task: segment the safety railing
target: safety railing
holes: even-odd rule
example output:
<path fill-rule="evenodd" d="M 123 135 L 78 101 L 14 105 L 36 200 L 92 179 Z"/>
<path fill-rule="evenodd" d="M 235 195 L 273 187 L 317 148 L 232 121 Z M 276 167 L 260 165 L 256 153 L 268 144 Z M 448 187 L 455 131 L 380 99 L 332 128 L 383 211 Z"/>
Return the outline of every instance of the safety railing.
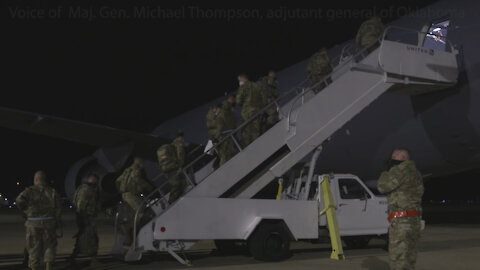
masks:
<path fill-rule="evenodd" d="M 392 32 L 392 30 L 398 30 L 410 33 L 416 34 L 416 39 L 412 45 L 417 46 L 420 44 L 419 35 L 417 34 L 430 34 L 427 32 L 423 32 L 401 27 L 393 26 L 389 26 L 384 29 L 383 34 L 376 40 L 370 44 L 363 48 L 357 51 L 354 44 L 348 44 L 342 48 L 340 56 L 335 59 L 331 61 L 332 69 L 332 72 L 324 77 L 324 79 L 316 84 L 302 90 L 304 91 L 296 97 L 290 106 L 287 118 L 288 130 L 291 126 L 291 116 L 294 110 L 296 104 L 300 99 L 302 106 L 305 102 L 305 95 L 323 84 L 327 87 L 329 83 L 329 80 L 336 71 L 349 64 L 353 61 L 358 62 L 365 58 L 368 54 L 369 49 L 374 47 L 380 44 L 381 47 L 383 40 L 389 40 L 388 34 Z M 447 38 L 442 36 L 441 38 L 445 41 L 448 45 L 445 50 L 453 52 L 455 48 L 452 42 Z M 408 44 L 408 41 L 398 39 L 394 42 L 404 43 Z M 332 63 L 336 63 L 337 58 L 338 62 L 336 65 Z M 354 53 L 351 52 L 355 49 Z"/>
<path fill-rule="evenodd" d="M 360 50 L 352 57 L 348 61 L 342 62 L 340 61 L 344 54 L 339 55 L 331 60 L 330 63 L 338 62 L 340 64 L 330 67 L 332 68 L 332 72 L 326 76 L 322 81 L 308 87 L 304 87 L 308 79 L 305 79 L 296 86 L 285 92 L 279 97 L 261 109 L 255 114 L 236 128 L 212 147 L 209 151 L 217 149 L 217 148 L 228 140 L 232 140 L 238 151 L 239 152 L 244 151 L 236 136 L 245 126 L 256 120 L 268 110 L 273 107 L 280 111 L 280 105 L 282 101 L 286 103 L 293 101 L 287 115 L 283 116 L 288 118 L 288 122 L 290 125 L 290 120 L 293 107 L 298 100 L 302 98 L 302 105 L 305 101 L 305 94 L 316 89 L 323 84 L 328 85 L 332 74 L 335 70 L 344 66 L 351 62 L 353 60 L 358 60 L 358 56 L 366 57 L 365 51 L 377 43 L 378 40 Z M 191 187 L 197 185 L 188 172 L 188 169 L 192 167 L 208 153 L 204 153 L 192 161 L 183 168 L 182 172 L 186 180 Z M 293 93 L 295 95 L 291 97 Z M 286 99 L 290 96 L 290 99 Z M 246 145 L 242 146 L 246 148 Z"/>
<path fill-rule="evenodd" d="M 137 225 L 139 221 L 139 215 L 141 214 L 145 214 L 145 210 L 149 207 L 150 207 L 158 203 L 162 204 L 163 202 L 164 206 L 163 208 L 162 206 L 162 212 L 168 207 L 168 203 L 165 198 L 166 194 L 162 193 L 162 188 L 168 184 L 168 180 L 158 187 L 152 192 L 146 196 L 144 196 L 142 203 L 135 213 L 133 223 L 133 231 L 132 250 L 136 250 L 137 229 Z M 156 200 L 149 200 L 157 193 L 160 195 Z M 153 209 L 152 212 L 154 212 Z"/>
<path fill-rule="evenodd" d="M 311 86 L 303 90 L 300 94 L 296 96 L 292 103 L 290 104 L 290 108 L 288 112 L 287 119 L 287 129 L 289 130 L 292 125 L 291 121 L 291 117 L 295 107 L 296 103 L 300 100 L 302 105 L 306 102 L 305 97 L 306 94 L 317 89 L 323 85 L 326 87 L 331 83 L 333 73 L 337 72 L 340 69 L 350 64 L 354 61 L 360 61 L 367 57 L 369 53 L 364 53 L 371 49 L 384 39 L 379 38 L 370 44 L 363 48 L 359 50 L 354 54 L 350 56 L 348 51 L 353 49 L 353 46 L 351 44 L 344 46 L 348 49 L 342 49 L 341 55 L 337 57 L 338 61 L 338 64 L 332 67 L 332 72 L 325 76 L 322 80 Z"/>
<path fill-rule="evenodd" d="M 136 250 L 137 229 L 139 220 L 139 216 L 143 211 L 152 206 L 158 203 L 163 204 L 162 210 L 164 210 L 168 207 L 168 203 L 165 198 L 167 194 L 166 194 L 161 190 L 170 183 L 167 181 L 162 184 L 156 188 L 146 196 L 144 196 L 141 204 L 139 208 L 135 212 L 133 219 L 133 225 L 132 250 Z M 119 212 L 117 212 L 115 217 L 114 228 L 114 239 L 117 239 L 118 224 Z M 192 150 L 186 155 L 187 157 L 193 155 L 197 151 L 205 145 L 199 144 Z M 151 180 L 154 182 L 160 178 L 164 174 L 159 174 Z M 160 196 L 154 200 L 150 200 L 157 192 Z"/>
<path fill-rule="evenodd" d="M 203 153 L 183 167 L 181 171 L 188 185 L 185 189 L 182 195 L 184 195 L 197 184 L 192 178 L 195 172 L 193 168 L 198 162 L 207 156 L 209 152 L 216 150 L 224 143 L 228 140 L 232 140 L 239 153 L 247 146 L 240 144 L 236 135 L 246 126 L 256 120 L 274 106 L 279 115 L 283 113 L 281 109 L 282 104 L 287 104 L 291 102 L 287 115 L 281 115 L 287 118 L 288 128 L 291 126 L 291 117 L 295 107 L 300 99 L 303 105 L 306 101 L 305 95 L 322 86 L 327 87 L 330 83 L 333 73 L 353 62 L 357 62 L 367 57 L 369 53 L 369 49 L 382 43 L 383 40 L 387 40 L 387 33 L 394 29 L 420 34 L 430 34 L 426 32 L 422 32 L 395 26 L 387 26 L 380 38 L 365 47 L 359 50 L 352 44 L 347 44 L 342 50 L 341 54 L 330 61 L 331 73 L 325 76 L 321 81 L 307 87 L 304 87 L 308 79 L 305 79 L 297 85 L 284 93 L 261 109 L 251 117 L 242 123 L 236 128 L 210 148 L 208 152 Z M 136 250 L 136 242 L 137 234 L 136 229 L 140 213 L 145 209 L 156 203 L 162 203 L 161 199 L 165 205 L 164 211 L 169 208 L 168 202 L 165 201 L 165 195 L 161 190 L 169 182 L 165 182 L 145 197 L 141 205 L 137 210 L 134 217 L 133 239 L 132 248 Z M 186 156 L 188 156 L 207 144 L 205 143 L 199 145 Z M 444 38 L 448 44 L 451 50 L 455 49 L 450 40 Z M 159 198 L 151 202 L 149 201 L 156 193 L 160 194 Z M 115 219 L 115 227 L 117 227 L 118 219 L 118 212 Z M 161 174 L 152 179 L 155 181 L 161 176 Z M 417 40 L 417 47 L 419 42 L 417 38 Z M 402 40 L 396 40 L 398 43 Z"/>
<path fill-rule="evenodd" d="M 302 88 L 300 87 L 308 81 L 305 79 L 298 85 L 289 90 L 273 101 L 261 109 L 251 117 L 245 121 L 240 124 L 237 128 L 233 130 L 220 140 L 214 145 L 210 148 L 208 152 L 215 150 L 228 140 L 232 140 L 235 146 L 240 153 L 247 146 L 241 144 L 236 136 L 246 126 L 250 124 L 261 116 L 270 109 L 274 108 L 278 111 L 280 111 L 280 107 L 283 99 L 293 94 L 298 95 L 298 91 Z M 188 172 L 194 165 L 205 157 L 209 153 L 204 153 L 196 158 L 187 165 L 183 167 L 182 172 L 188 182 L 189 186 L 194 186 L 196 181 L 194 181 Z"/>
<path fill-rule="evenodd" d="M 330 78 L 335 69 L 341 65 L 345 65 L 355 57 L 350 58 L 350 60 L 346 62 L 341 61 L 345 56 L 345 52 L 342 50 L 342 54 L 334 58 L 330 62 L 332 72 L 321 81 L 308 87 L 304 87 L 308 80 L 306 78 L 294 87 L 284 93 L 264 107 L 247 120 L 243 122 L 226 136 L 210 148 L 208 152 L 216 150 L 224 143 L 228 140 L 232 140 L 239 153 L 244 149 L 235 136 L 246 126 L 256 120 L 265 113 L 265 112 L 273 107 L 280 113 L 282 113 L 281 106 L 282 103 L 289 104 L 287 103 L 293 100 L 287 115 L 281 115 L 289 119 L 286 121 L 290 124 L 291 113 L 296 102 L 301 98 L 302 100 L 302 105 L 305 101 L 305 94 L 315 89 L 323 84 L 328 84 L 327 78 Z M 165 200 L 166 194 L 162 193 L 162 188 L 168 184 L 168 181 L 158 187 L 148 195 L 144 197 L 141 206 L 136 210 L 134 217 L 133 240 L 132 247 L 134 251 L 136 249 L 137 229 L 139 216 L 148 206 L 149 201 L 155 194 L 159 193 L 160 197 L 157 199 L 158 201 Z M 194 174 L 193 166 L 210 154 L 204 152 L 182 168 L 181 172 L 188 184 L 183 193 L 182 196 L 197 184 L 192 177 Z M 200 149 L 198 148 L 205 146 L 206 143 L 199 145 L 187 155 L 187 157 Z M 158 180 L 163 175 L 159 173 L 152 181 Z M 165 209 L 163 211 L 169 207 L 168 203 L 164 201 L 165 205 Z M 117 214 L 115 223 L 115 227 L 117 226 L 118 212 Z M 365 48 L 358 53 L 358 55 L 364 52 Z M 331 65 L 338 61 L 338 65 Z"/>

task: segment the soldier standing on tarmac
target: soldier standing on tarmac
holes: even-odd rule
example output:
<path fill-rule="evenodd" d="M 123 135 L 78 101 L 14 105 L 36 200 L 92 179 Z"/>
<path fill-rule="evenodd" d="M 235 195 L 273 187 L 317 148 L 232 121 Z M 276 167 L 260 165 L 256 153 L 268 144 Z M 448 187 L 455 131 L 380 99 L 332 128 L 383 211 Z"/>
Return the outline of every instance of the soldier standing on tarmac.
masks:
<path fill-rule="evenodd" d="M 382 173 L 377 183 L 379 192 L 387 194 L 388 204 L 388 219 L 390 223 L 389 232 L 389 258 L 391 270 L 414 270 L 417 256 L 421 227 L 421 201 L 424 190 L 423 182 L 421 174 L 416 168 L 415 163 L 411 160 L 409 151 L 405 148 L 398 148 L 393 151 L 390 162 L 390 169 Z"/>
<path fill-rule="evenodd" d="M 91 266 L 95 266 L 100 264 L 96 258 L 98 250 L 99 239 L 97 231 L 97 217 L 101 210 L 101 205 L 98 187 L 98 181 L 99 177 L 95 174 L 91 173 L 87 177 L 87 182 L 78 187 L 74 194 L 72 203 L 75 208 L 78 231 L 74 238 L 76 238 L 74 249 L 69 259 L 70 263 L 73 264 L 77 255 L 81 253 L 85 254 L 91 257 Z"/>
<path fill-rule="evenodd" d="M 42 262 L 42 258 L 45 263 L 45 270 L 52 270 L 56 255 L 57 239 L 57 228 L 61 228 L 61 205 L 60 196 L 55 189 L 47 185 L 45 172 L 41 171 L 37 171 L 34 176 L 34 185 L 27 188 L 19 194 L 16 200 L 17 207 L 25 213 L 27 217 L 25 224 L 26 230 L 26 240 L 29 257 L 29 267 L 34 270 L 43 269 Z"/>

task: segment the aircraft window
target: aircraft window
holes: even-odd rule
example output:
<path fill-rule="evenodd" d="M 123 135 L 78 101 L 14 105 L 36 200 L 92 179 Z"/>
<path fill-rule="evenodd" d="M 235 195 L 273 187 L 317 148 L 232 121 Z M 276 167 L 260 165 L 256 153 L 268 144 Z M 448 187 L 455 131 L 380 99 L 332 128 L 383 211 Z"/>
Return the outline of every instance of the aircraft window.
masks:
<path fill-rule="evenodd" d="M 423 47 L 431 49 L 445 51 L 447 46 L 446 45 L 447 32 L 449 24 L 450 24 L 450 20 L 442 20 L 444 21 L 433 23 L 431 24 L 424 39 L 423 43 Z"/>
<path fill-rule="evenodd" d="M 366 190 L 364 188 L 357 180 L 353 179 L 339 179 L 340 197 L 343 199 L 361 199 L 365 197 L 365 194 L 368 194 Z"/>

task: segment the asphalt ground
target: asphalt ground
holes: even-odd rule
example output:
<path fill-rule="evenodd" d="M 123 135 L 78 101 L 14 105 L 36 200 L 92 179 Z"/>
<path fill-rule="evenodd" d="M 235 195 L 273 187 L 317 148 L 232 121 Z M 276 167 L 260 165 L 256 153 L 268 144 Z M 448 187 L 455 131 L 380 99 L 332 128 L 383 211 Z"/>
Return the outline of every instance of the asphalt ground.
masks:
<path fill-rule="evenodd" d="M 269 263 L 257 261 L 245 252 L 224 254 L 217 251 L 212 241 L 200 241 L 185 254 L 192 262 L 193 266 L 189 267 L 180 264 L 167 253 L 145 253 L 141 261 L 132 263 L 122 262 L 111 257 L 109 253 L 113 240 L 113 218 L 102 218 L 98 229 L 100 238 L 99 259 L 103 265 L 93 268 L 89 266 L 89 259 L 81 256 L 74 267 L 65 262 L 71 252 L 74 244 L 73 236 L 76 232 L 74 213 L 69 209 L 63 214 L 64 230 L 64 237 L 59 239 L 55 269 L 184 269 L 188 268 L 207 269 L 335 269 L 355 269 L 388 270 L 388 253 L 385 249 L 385 242 L 380 239 L 372 239 L 367 248 L 361 249 L 344 249 L 345 260 L 338 261 L 330 259 L 331 249 L 329 243 L 315 244 L 303 242 L 295 242 L 291 244 L 292 256 L 283 262 Z M 441 269 L 476 270 L 480 269 L 480 224 L 475 222 L 470 224 L 456 224 L 452 221 L 443 223 L 433 222 L 429 224 L 428 219 L 426 227 L 422 234 L 417 264 L 417 268 L 426 270 Z M 25 241 L 24 234 L 23 220 L 16 210 L 3 208 L 0 212 L 0 269 L 27 269 L 21 266 Z"/>

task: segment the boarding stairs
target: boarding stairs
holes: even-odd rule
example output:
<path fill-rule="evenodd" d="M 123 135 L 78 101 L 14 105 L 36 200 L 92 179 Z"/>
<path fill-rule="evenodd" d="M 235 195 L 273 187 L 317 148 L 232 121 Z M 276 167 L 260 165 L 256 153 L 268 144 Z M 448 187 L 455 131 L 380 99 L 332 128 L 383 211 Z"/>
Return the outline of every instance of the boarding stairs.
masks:
<path fill-rule="evenodd" d="M 212 239 L 210 235 L 199 235 L 198 227 L 211 226 L 213 231 L 218 226 L 228 226 L 228 221 L 224 224 L 210 224 L 208 218 L 192 218 L 192 223 L 176 221 L 202 205 L 193 205 L 193 198 L 217 198 L 252 199 L 267 185 L 276 178 L 282 177 L 286 172 L 312 152 L 344 125 L 389 89 L 410 94 L 420 94 L 450 87 L 456 83 L 458 73 L 457 60 L 457 52 L 450 42 L 448 51 L 436 51 L 422 47 L 419 42 L 407 43 L 397 40 L 389 40 L 387 33 L 394 31 L 404 31 L 419 34 L 415 31 L 394 27 L 387 27 L 382 37 L 368 47 L 356 52 L 353 48 L 342 51 L 342 55 L 331 61 L 334 70 L 322 81 L 312 86 L 307 86 L 305 81 L 289 91 L 267 106 L 255 116 L 243 123 L 218 145 L 227 140 L 232 140 L 239 151 L 235 156 L 218 169 L 213 170 L 210 163 L 199 170 L 196 166 L 207 153 L 199 157 L 182 169 L 188 185 L 182 197 L 169 206 L 167 202 L 168 194 L 161 194 L 162 187 L 145 197 L 145 207 L 150 207 L 157 216 L 134 234 L 133 246 L 123 247 L 117 232 L 117 240 L 112 252 L 120 255 L 127 261 L 139 260 L 143 250 L 167 251 L 180 261 L 188 263 L 175 253 L 186 250 L 199 239 Z M 249 145 L 244 147 L 238 139 L 244 127 L 273 106 L 277 108 L 280 118 L 278 122 Z M 162 239 L 162 231 L 175 229 L 176 238 Z M 139 212 L 134 216 L 136 226 Z M 315 94 L 315 89 L 322 90 Z"/>

